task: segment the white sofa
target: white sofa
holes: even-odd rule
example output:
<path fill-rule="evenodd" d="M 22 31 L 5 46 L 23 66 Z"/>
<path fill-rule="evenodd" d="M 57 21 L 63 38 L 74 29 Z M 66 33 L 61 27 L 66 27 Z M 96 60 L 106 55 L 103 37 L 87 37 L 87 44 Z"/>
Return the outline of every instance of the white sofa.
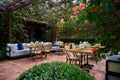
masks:
<path fill-rule="evenodd" d="M 25 47 L 27 45 L 31 45 L 28 43 L 23 43 L 23 45 L 24 49 L 20 50 L 19 51 L 17 45 L 19 44 L 15 43 L 8 43 L 7 46 L 7 54 L 5 54 L 9 57 L 16 57 L 28 55 L 30 52 L 29 53 L 30 49 Z"/>

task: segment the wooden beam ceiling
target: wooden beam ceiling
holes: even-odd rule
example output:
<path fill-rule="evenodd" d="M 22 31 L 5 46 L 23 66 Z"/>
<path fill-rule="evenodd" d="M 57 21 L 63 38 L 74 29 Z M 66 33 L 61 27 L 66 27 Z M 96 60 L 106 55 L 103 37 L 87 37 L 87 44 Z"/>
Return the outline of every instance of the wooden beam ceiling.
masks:
<path fill-rule="evenodd" d="M 10 1 L 0 0 L 0 12 L 12 12 L 17 10 L 25 6 L 26 6 L 34 1 L 35 0 L 12 0 Z"/>

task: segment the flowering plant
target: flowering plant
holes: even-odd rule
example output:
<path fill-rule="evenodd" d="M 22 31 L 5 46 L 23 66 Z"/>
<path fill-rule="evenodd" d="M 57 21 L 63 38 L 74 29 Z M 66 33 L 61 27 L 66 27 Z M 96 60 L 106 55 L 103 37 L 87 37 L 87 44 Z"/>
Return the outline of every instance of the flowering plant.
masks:
<path fill-rule="evenodd" d="M 71 13 L 66 15 L 69 17 L 63 17 L 61 18 L 62 22 L 60 20 L 61 25 L 59 26 L 62 26 L 62 31 L 64 35 L 66 34 L 70 35 L 70 36 L 75 34 L 76 32 L 77 36 L 79 34 L 83 34 L 78 32 L 80 32 L 80 30 L 81 30 L 89 28 L 93 28 L 93 30 L 95 26 L 96 27 L 98 31 L 98 33 L 91 32 L 88 34 L 93 34 L 91 33 L 97 34 L 93 36 L 95 37 L 99 37 L 98 38 L 104 39 L 109 37 L 110 39 L 110 36 L 117 35 L 117 33 L 115 34 L 113 34 L 112 29 L 113 31 L 113 27 L 114 27 L 114 30 L 118 31 L 117 25 L 118 27 L 120 25 L 119 23 L 120 13 L 120 9 L 119 11 L 120 7 L 119 9 L 120 0 L 93 0 L 87 1 L 89 0 L 83 0 L 83 1 L 76 4 L 71 8 Z M 115 27 L 113 26 L 115 26 L 117 27 Z"/>
<path fill-rule="evenodd" d="M 72 14 L 68 18 L 64 20 L 64 18 L 60 19 L 65 22 L 70 21 L 75 22 L 73 21 L 78 21 L 79 23 L 82 22 L 86 25 L 88 25 L 91 21 L 91 24 L 95 23 L 97 26 L 98 22 L 101 26 L 102 23 L 106 23 L 105 21 L 107 20 L 107 16 L 109 16 L 109 15 L 112 11 L 116 2 L 118 5 L 120 2 L 120 0 L 113 0 L 115 1 L 109 0 L 110 1 L 106 0 L 104 1 L 100 0 L 96 1 L 92 0 L 88 1 L 89 0 L 83 0 L 83 2 L 78 2 L 80 3 L 72 7 L 71 12 Z M 104 19 L 106 18 L 106 19 L 104 22 L 103 19 Z"/>

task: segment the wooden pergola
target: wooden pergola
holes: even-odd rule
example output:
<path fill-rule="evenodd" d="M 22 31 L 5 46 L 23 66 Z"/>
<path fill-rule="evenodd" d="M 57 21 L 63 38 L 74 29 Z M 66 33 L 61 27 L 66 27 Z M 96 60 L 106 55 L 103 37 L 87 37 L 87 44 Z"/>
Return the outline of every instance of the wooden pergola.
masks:
<path fill-rule="evenodd" d="M 0 13 L 10 13 L 15 11 L 30 4 L 35 0 L 0 0 Z M 10 17 L 9 16 L 8 23 L 8 42 L 12 43 L 11 42 L 12 34 L 11 25 L 12 21 Z"/>
<path fill-rule="evenodd" d="M 23 7 L 28 5 L 34 1 L 35 0 L 0 0 L 0 12 L 8 12 L 6 11 L 12 12 L 17 10 Z"/>

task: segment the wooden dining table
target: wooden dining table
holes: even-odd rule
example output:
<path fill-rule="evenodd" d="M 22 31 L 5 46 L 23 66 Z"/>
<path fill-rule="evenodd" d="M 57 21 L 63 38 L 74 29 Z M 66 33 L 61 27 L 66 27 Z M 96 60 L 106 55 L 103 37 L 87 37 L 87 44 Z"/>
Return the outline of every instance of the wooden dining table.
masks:
<path fill-rule="evenodd" d="M 89 54 L 90 55 L 94 55 L 94 52 L 89 48 L 82 49 L 78 48 L 74 48 L 76 49 L 70 49 L 65 51 L 76 53 L 80 53 L 81 54 L 80 57 L 81 65 L 79 66 L 83 67 L 82 62 L 83 62 L 82 57 L 84 55 L 88 56 L 87 57 L 87 61 L 84 65 L 91 67 L 90 66 L 88 59 Z"/>
<path fill-rule="evenodd" d="M 90 56 L 94 55 L 97 49 L 105 48 L 105 46 L 98 46 L 100 47 L 92 46 L 88 47 L 90 48 L 86 48 L 82 49 L 78 48 L 66 50 L 66 51 L 76 53 L 80 53 L 81 55 L 80 56 L 81 66 L 80 64 L 81 67 L 86 66 L 89 68 L 92 68 L 94 66 L 91 64 L 89 64 L 88 56 L 91 55 Z M 86 58 L 87 62 L 86 63 L 82 65 L 83 61 L 82 59 L 83 55 L 85 55 L 88 57 L 86 57 L 87 59 Z M 96 48 L 96 50 L 91 49 L 93 48 Z"/>

